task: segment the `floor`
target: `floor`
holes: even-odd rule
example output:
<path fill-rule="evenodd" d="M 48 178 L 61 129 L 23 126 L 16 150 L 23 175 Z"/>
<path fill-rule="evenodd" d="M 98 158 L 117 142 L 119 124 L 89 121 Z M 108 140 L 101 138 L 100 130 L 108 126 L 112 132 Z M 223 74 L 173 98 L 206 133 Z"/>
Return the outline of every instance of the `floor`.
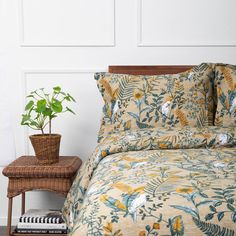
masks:
<path fill-rule="evenodd" d="M 6 236 L 6 227 L 0 227 L 0 236 Z"/>
<path fill-rule="evenodd" d="M 6 236 L 6 228 L 8 227 L 4 226 L 1 226 L 0 229 L 0 236 Z M 13 226 L 12 231 L 14 228 Z"/>

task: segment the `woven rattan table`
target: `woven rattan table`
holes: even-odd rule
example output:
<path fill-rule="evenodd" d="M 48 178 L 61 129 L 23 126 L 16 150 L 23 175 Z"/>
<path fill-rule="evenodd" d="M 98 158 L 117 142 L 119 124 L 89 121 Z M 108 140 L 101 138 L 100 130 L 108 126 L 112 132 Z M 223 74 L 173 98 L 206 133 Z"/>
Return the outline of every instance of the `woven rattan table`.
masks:
<path fill-rule="evenodd" d="M 8 187 L 8 215 L 7 236 L 13 236 L 19 235 L 23 236 L 25 234 L 18 234 L 14 232 L 11 232 L 12 212 L 12 208 L 13 198 L 18 195 L 22 194 L 22 200 L 21 213 L 24 214 L 25 212 L 25 192 L 33 190 L 43 190 L 52 191 L 61 195 L 66 196 L 71 186 L 77 172 L 81 165 L 82 161 L 78 157 L 74 156 L 63 156 L 59 158 L 59 162 L 55 164 L 49 165 L 38 165 L 35 156 L 22 156 L 15 160 L 11 164 L 4 168 L 3 174 L 9 178 Z M 38 233 L 37 236 L 41 236 Z M 26 234 L 29 236 L 31 234 Z"/>

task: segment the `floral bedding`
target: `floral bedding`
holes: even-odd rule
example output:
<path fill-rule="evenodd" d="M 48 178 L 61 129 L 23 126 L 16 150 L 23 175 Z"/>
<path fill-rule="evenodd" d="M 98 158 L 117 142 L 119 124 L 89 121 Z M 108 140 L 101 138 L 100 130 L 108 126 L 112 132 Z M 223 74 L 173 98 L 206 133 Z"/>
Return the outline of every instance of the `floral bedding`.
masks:
<path fill-rule="evenodd" d="M 230 236 L 236 235 L 236 127 L 224 127 L 212 127 L 192 128 L 188 127 L 180 128 L 160 128 L 123 131 L 114 133 L 103 140 L 98 146 L 90 158 L 84 163 L 75 180 L 66 200 L 63 210 L 63 214 L 69 228 L 69 236 L 100 235 L 127 236 L 168 235 L 174 236 L 189 235 L 208 235 L 215 236 L 219 235 Z"/>
<path fill-rule="evenodd" d="M 185 72 L 177 74 L 157 75 L 132 75 L 116 74 L 103 72 L 94 74 L 100 92 L 104 100 L 103 115 L 100 129 L 98 137 L 98 142 L 100 142 L 109 134 L 115 131 L 134 130 L 146 128 L 168 127 L 183 127 L 187 126 L 194 127 L 199 127 L 213 125 L 215 105 L 213 99 L 214 65 L 209 63 L 203 63 Z"/>
<path fill-rule="evenodd" d="M 236 125 L 236 66 L 232 65 L 218 64 L 215 67 L 215 78 L 214 82 L 215 86 L 217 101 L 217 107 L 214 124 L 217 126 L 223 126 Z"/>

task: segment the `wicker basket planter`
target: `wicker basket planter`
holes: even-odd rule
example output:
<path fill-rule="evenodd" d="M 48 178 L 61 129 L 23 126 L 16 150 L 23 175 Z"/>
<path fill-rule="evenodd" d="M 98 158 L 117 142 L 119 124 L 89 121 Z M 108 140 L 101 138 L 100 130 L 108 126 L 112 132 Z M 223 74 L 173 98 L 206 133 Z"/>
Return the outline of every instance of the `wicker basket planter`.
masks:
<path fill-rule="evenodd" d="M 37 135 L 33 135 L 29 136 L 30 139 L 35 152 L 35 154 L 39 164 L 42 165 L 46 165 L 55 163 L 59 162 L 59 153 L 60 145 L 61 135 L 57 134 L 35 134 Z"/>

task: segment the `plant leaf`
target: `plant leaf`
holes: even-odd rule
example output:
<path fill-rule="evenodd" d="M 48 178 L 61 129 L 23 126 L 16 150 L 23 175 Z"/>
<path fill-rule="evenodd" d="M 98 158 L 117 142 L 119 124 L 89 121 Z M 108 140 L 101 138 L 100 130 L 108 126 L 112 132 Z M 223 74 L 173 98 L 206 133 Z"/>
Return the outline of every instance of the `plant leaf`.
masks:
<path fill-rule="evenodd" d="M 189 207 L 180 206 L 176 205 L 169 205 L 172 207 L 176 209 L 184 211 L 184 212 L 192 215 L 192 217 L 197 217 L 198 219 L 198 215 L 197 212 L 193 209 Z"/>
<path fill-rule="evenodd" d="M 232 213 L 231 217 L 233 222 L 236 223 L 236 212 Z"/>
<path fill-rule="evenodd" d="M 219 212 L 217 215 L 218 220 L 221 221 L 224 216 L 224 212 Z"/>
<path fill-rule="evenodd" d="M 138 115 L 132 112 L 128 112 L 128 114 L 135 118 L 137 121 L 139 119 Z"/>
<path fill-rule="evenodd" d="M 227 208 L 232 211 L 234 212 L 235 211 L 235 207 L 233 205 L 229 204 L 227 204 Z"/>
<path fill-rule="evenodd" d="M 34 121 L 31 121 L 30 124 L 32 126 L 34 126 L 38 128 L 38 123 Z"/>
<path fill-rule="evenodd" d="M 212 212 L 216 212 L 216 208 L 214 206 L 210 205 L 209 207 Z"/>
<path fill-rule="evenodd" d="M 214 204 L 215 207 L 222 205 L 222 201 L 216 201 Z"/>
<path fill-rule="evenodd" d="M 75 115 L 76 113 L 72 110 L 70 108 L 66 107 L 66 110 L 70 112 Z"/>
<path fill-rule="evenodd" d="M 25 107 L 25 109 L 26 111 L 30 109 L 32 109 L 30 108 L 34 105 L 34 101 L 30 100 Z"/>
<path fill-rule="evenodd" d="M 30 119 L 31 118 L 30 115 L 27 114 L 23 114 L 22 116 L 21 125 L 27 125 L 26 122 L 28 122 Z"/>
<path fill-rule="evenodd" d="M 68 92 L 67 95 L 73 102 L 77 102 L 76 101 Z"/>
<path fill-rule="evenodd" d="M 71 101 L 70 97 L 68 96 L 63 97 L 68 101 Z"/>
<path fill-rule="evenodd" d="M 197 205 L 196 203 L 196 207 L 198 207 L 202 205 L 205 205 L 209 203 L 212 203 L 212 200 L 206 200 L 201 202 L 200 201 Z"/>
<path fill-rule="evenodd" d="M 46 100 L 44 99 L 40 100 L 37 102 L 37 112 L 39 113 L 43 113 L 41 112 L 45 111 L 46 107 Z"/>
<path fill-rule="evenodd" d="M 54 92 L 57 94 L 61 92 L 61 87 L 57 86 L 53 88 Z"/>
<path fill-rule="evenodd" d="M 208 220 L 211 220 L 214 216 L 214 214 L 212 213 L 210 213 L 206 215 L 205 218 L 206 222 Z"/>
<path fill-rule="evenodd" d="M 150 231 L 151 227 L 149 225 L 145 225 L 147 226 L 145 227 L 148 233 Z"/>
<path fill-rule="evenodd" d="M 196 218 L 193 218 L 193 220 L 195 224 L 205 235 L 212 236 L 223 236 L 221 235 L 228 236 L 233 236 L 235 235 L 235 231 L 228 228 L 223 227 L 222 229 L 219 225 L 218 225 L 210 223 L 207 223 Z"/>
<path fill-rule="evenodd" d="M 57 100 L 55 100 L 52 104 L 52 108 L 54 112 L 58 113 L 62 112 L 63 108 L 61 102 Z"/>
<path fill-rule="evenodd" d="M 234 199 L 232 198 L 231 198 L 227 200 L 228 203 L 233 204 L 234 203 Z"/>
<path fill-rule="evenodd" d="M 53 111 L 52 110 L 51 108 L 47 108 L 41 113 L 45 116 L 51 116 Z"/>

